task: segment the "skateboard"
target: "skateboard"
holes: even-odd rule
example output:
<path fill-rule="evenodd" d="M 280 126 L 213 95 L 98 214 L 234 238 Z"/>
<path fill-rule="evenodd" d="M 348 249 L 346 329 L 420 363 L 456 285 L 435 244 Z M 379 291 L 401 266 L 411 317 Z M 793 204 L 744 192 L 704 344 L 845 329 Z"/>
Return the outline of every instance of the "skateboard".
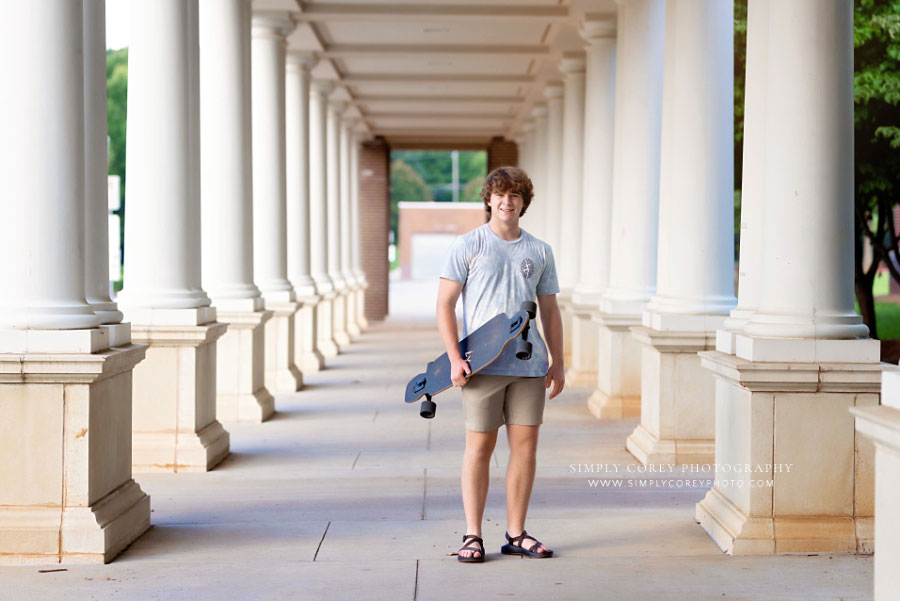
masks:
<path fill-rule="evenodd" d="M 516 357 L 521 360 L 527 360 L 531 358 L 532 345 L 528 338 L 530 322 L 535 318 L 537 307 L 533 301 L 527 301 L 521 304 L 520 310 L 511 316 L 504 313 L 494 317 L 459 342 L 460 353 L 470 366 L 472 376 L 490 365 L 502 354 L 508 343 L 516 339 Z M 420 411 L 422 418 L 432 419 L 437 409 L 432 397 L 444 391 L 452 386 L 449 356 L 445 353 L 427 365 L 426 373 L 419 374 L 410 380 L 406 388 L 405 403 L 412 403 L 424 396 Z"/>

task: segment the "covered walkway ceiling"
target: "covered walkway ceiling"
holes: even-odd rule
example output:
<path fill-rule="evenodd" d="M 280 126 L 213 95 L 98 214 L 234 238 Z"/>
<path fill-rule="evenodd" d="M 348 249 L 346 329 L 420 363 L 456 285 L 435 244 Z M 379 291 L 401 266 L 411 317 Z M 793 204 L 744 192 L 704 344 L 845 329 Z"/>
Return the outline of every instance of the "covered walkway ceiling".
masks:
<path fill-rule="evenodd" d="M 529 116 L 534 103 L 542 101 L 542 85 L 561 78 L 557 66 L 563 53 L 580 51 L 584 45 L 577 28 L 585 13 L 615 15 L 616 0 L 567 1 L 557 0 L 399 0 L 387 3 L 380 0 L 314 0 L 253 0 L 253 11 L 289 11 L 298 26 L 289 38 L 289 49 L 315 51 L 322 59 L 313 72 L 314 77 L 337 80 L 339 88 L 334 95 L 351 101 L 351 113 L 359 113 L 370 136 L 384 136 L 392 146 L 429 145 L 484 146 L 493 135 L 511 138 Z"/>

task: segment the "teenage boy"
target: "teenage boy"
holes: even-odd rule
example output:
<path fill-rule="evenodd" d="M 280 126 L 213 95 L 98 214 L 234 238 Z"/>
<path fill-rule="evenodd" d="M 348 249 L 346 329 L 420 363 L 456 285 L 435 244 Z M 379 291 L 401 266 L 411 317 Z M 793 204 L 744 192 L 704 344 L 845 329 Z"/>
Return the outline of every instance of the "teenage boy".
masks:
<path fill-rule="evenodd" d="M 533 200 L 532 182 L 523 170 L 513 167 L 500 167 L 487 175 L 481 194 L 488 219 L 486 224 L 458 238 L 452 246 L 441 274 L 437 305 L 437 321 L 451 364 L 451 378 L 455 386 L 461 386 L 466 429 L 466 445 L 462 469 L 461 486 L 467 529 L 457 559 L 464 562 L 483 562 L 485 554 L 481 526 L 489 485 L 489 465 L 500 425 L 506 425 L 510 454 L 506 478 L 507 510 L 507 543 L 501 549 L 502 553 L 542 558 L 553 556 L 551 550 L 525 532 L 524 524 L 535 475 L 538 432 L 542 419 L 547 388 L 552 388 L 549 398 L 553 399 L 564 387 L 562 320 L 556 298 L 559 288 L 551 246 L 520 228 L 519 221 Z M 537 301 L 550 355 L 536 327 L 531 329 L 532 357 L 526 361 L 516 359 L 514 345 L 507 345 L 503 355 L 475 376 L 459 352 L 455 306 L 461 293 L 463 298 L 463 337 L 499 313 L 513 314 L 524 301 Z"/>

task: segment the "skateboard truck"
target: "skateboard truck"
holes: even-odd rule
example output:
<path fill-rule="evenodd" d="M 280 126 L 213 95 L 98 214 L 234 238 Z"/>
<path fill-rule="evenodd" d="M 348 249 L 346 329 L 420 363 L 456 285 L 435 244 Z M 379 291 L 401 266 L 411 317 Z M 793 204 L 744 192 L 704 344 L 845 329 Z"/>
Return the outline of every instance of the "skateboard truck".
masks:
<path fill-rule="evenodd" d="M 516 343 L 516 350 L 515 354 L 518 359 L 523 360 L 530 360 L 532 352 L 532 343 L 527 340 L 531 322 L 536 316 L 536 303 L 530 301 L 522 302 L 521 309 L 527 312 L 529 316 L 529 322 L 523 330 L 521 336 Z"/>

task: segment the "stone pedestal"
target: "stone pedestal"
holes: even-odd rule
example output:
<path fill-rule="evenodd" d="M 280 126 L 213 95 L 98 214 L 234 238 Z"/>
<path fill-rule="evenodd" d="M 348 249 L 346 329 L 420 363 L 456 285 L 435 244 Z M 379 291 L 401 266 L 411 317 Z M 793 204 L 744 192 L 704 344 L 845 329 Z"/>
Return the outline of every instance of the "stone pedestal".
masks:
<path fill-rule="evenodd" d="M 263 422 L 275 413 L 274 398 L 265 385 L 265 346 L 264 327 L 273 315 L 273 311 L 235 312 L 218 311 L 218 319 L 228 324 L 228 329 L 217 344 L 217 393 L 216 408 L 217 418 L 223 421 L 240 421 Z"/>
<path fill-rule="evenodd" d="M 597 381 L 597 325 L 592 318 L 593 310 L 589 307 L 572 304 L 572 363 L 567 363 L 566 386 L 595 388 Z"/>
<path fill-rule="evenodd" d="M 145 360 L 134 370 L 133 417 L 133 464 L 135 472 L 158 471 L 171 472 L 208 471 L 222 461 L 229 453 L 229 436 L 216 417 L 216 342 L 225 332 L 227 325 L 216 321 L 214 309 L 206 314 L 202 310 L 161 310 L 147 314 L 134 315 L 143 323 L 131 326 L 134 341 L 149 344 Z M 187 318 L 194 316 L 194 324 Z M 179 321 L 185 325 L 171 325 Z"/>
<path fill-rule="evenodd" d="M 320 300 L 316 307 L 316 319 L 319 326 L 325 325 L 326 327 L 317 327 L 318 344 L 318 348 L 321 353 L 326 359 L 335 357 L 338 353 L 338 347 L 332 335 L 333 319 L 333 307 L 334 301 L 337 295 L 333 290 L 322 295 Z"/>
<path fill-rule="evenodd" d="M 0 556 L 5 563 L 109 562 L 150 527 L 150 499 L 132 478 L 131 463 L 132 369 L 144 356 L 146 345 L 129 345 L 90 353 L 0 353 L 0 455 L 13 459 L 0 466 Z"/>
<path fill-rule="evenodd" d="M 878 363 L 879 343 L 874 340 L 780 340 L 737 336 L 738 357 L 715 351 L 700 353 L 703 367 L 713 372 L 716 380 L 716 484 L 696 507 L 696 519 L 722 549 L 729 554 L 748 554 L 794 552 L 872 552 L 873 535 L 874 446 L 855 432 L 850 408 L 877 408 L 882 365 Z M 749 465 L 754 471 L 735 472 L 735 467 Z M 810 354 L 799 347 L 811 347 Z"/>
<path fill-rule="evenodd" d="M 571 365 L 572 359 L 572 336 L 574 316 L 572 299 L 570 291 L 563 290 L 557 295 L 561 316 L 563 328 L 563 353 L 564 363 L 566 366 Z"/>
<path fill-rule="evenodd" d="M 630 328 L 640 325 L 640 317 L 599 313 L 594 318 L 597 329 L 597 375 L 596 388 L 587 403 L 589 411 L 599 419 L 640 417 L 641 412 L 641 344 L 631 335 Z"/>
<path fill-rule="evenodd" d="M 266 299 L 265 304 L 267 310 L 273 311 L 273 317 L 265 324 L 265 338 L 266 342 L 265 359 L 265 385 L 272 393 L 286 393 L 295 392 L 301 389 L 303 385 L 303 379 L 301 371 L 296 367 L 294 351 L 296 343 L 295 338 L 295 316 L 301 304 L 294 301 L 275 301 Z"/>
<path fill-rule="evenodd" d="M 337 344 L 339 348 L 344 347 L 350 344 L 350 338 L 346 328 L 347 295 L 352 291 L 345 287 L 337 293 L 332 302 L 332 315 L 333 339 Z"/>
<path fill-rule="evenodd" d="M 856 432 L 875 444 L 875 517 L 874 594 L 875 601 L 888 601 L 895 598 L 896 591 L 900 589 L 900 573 L 896 568 L 900 560 L 900 509 L 896 501 L 900 496 L 900 375 L 896 372 L 883 372 L 882 378 L 881 406 L 851 407 L 850 412 L 856 417 Z"/>
<path fill-rule="evenodd" d="M 325 364 L 324 358 L 317 345 L 317 333 L 318 329 L 317 308 L 321 298 L 316 295 L 300 298 L 301 305 L 295 316 L 295 326 L 296 330 L 295 341 L 295 362 L 300 368 L 303 373 L 315 373 L 323 369 Z"/>
<path fill-rule="evenodd" d="M 357 315 L 356 313 L 357 322 L 361 330 L 365 330 L 370 326 L 365 316 L 365 291 L 368 287 L 368 283 L 364 281 L 357 291 L 357 300 L 355 304 Z"/>
<path fill-rule="evenodd" d="M 359 287 L 355 281 L 348 291 L 346 298 L 346 309 L 345 314 L 346 330 L 351 340 L 359 336 L 361 332 L 360 328 L 356 321 L 356 317 L 359 313 L 356 307 L 359 297 L 358 293 Z"/>
<path fill-rule="evenodd" d="M 640 326 L 631 329 L 632 334 L 641 345 L 641 423 L 627 439 L 626 448 L 641 464 L 712 464 L 714 460 L 715 412 L 715 389 L 713 380 L 701 367 L 697 352 L 714 348 L 715 336 L 704 332 L 688 331 L 663 331 Z"/>

